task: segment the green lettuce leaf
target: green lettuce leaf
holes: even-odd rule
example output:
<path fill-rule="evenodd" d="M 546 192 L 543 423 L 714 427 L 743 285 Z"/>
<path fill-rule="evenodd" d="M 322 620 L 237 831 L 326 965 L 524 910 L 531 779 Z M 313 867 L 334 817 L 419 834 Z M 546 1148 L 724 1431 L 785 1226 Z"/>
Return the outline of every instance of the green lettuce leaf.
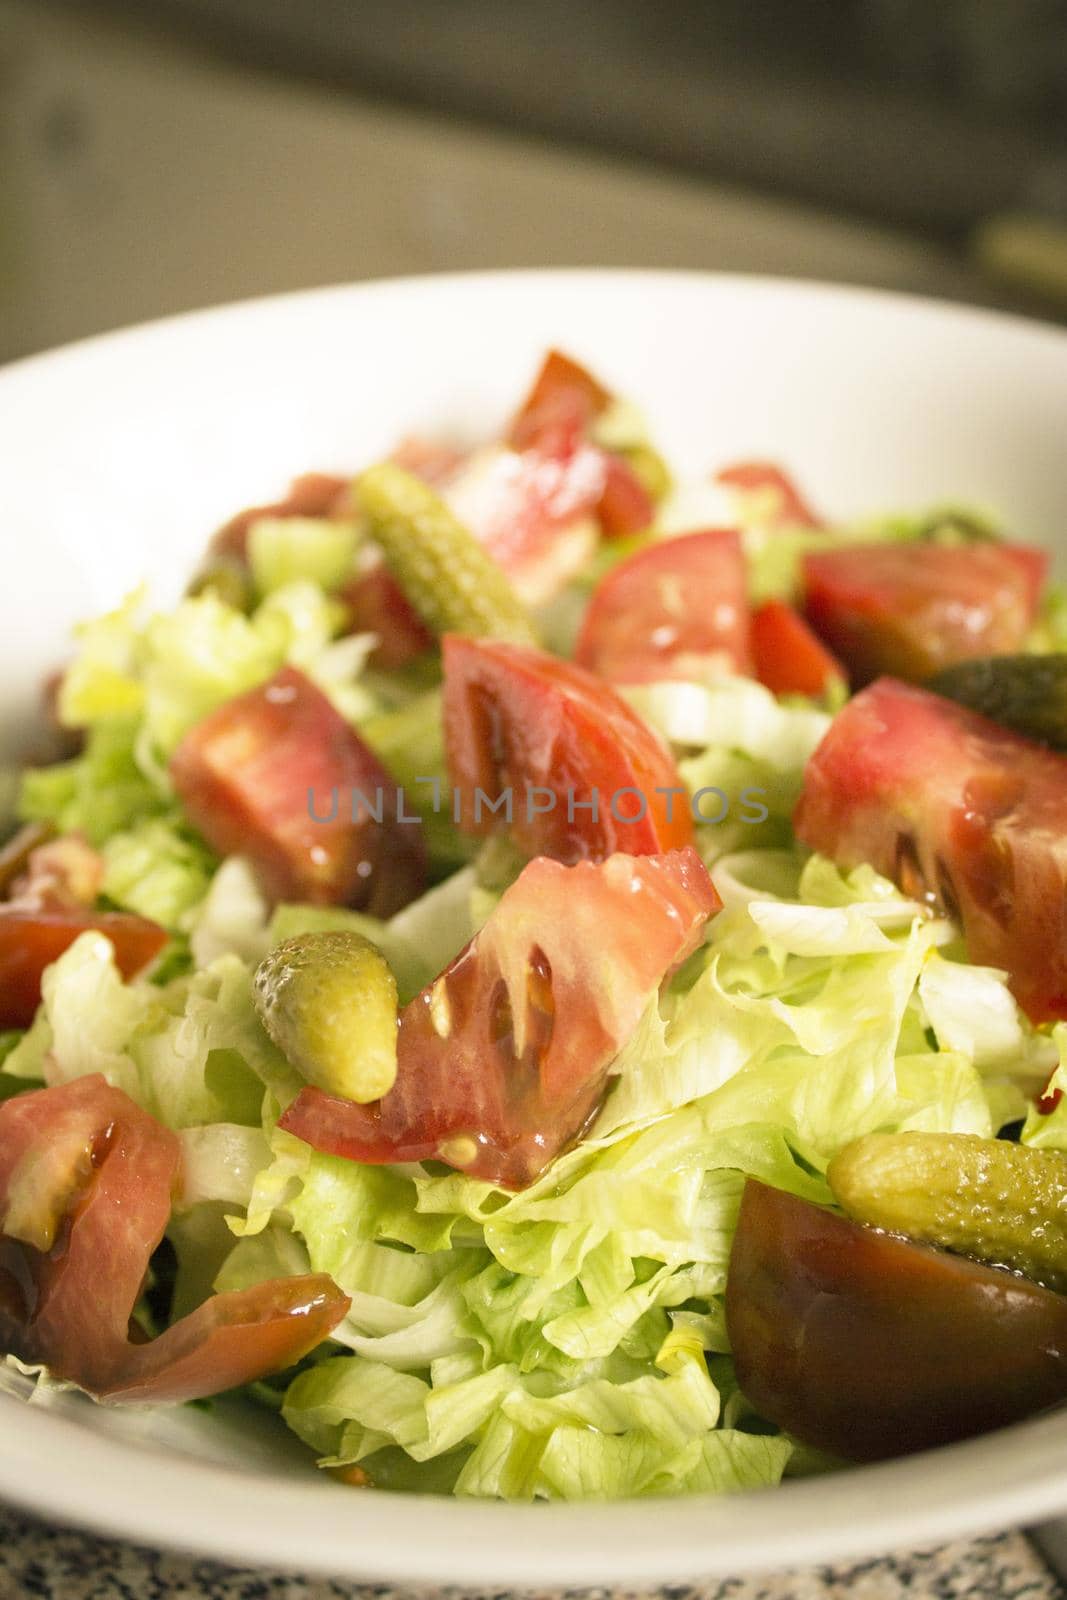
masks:
<path fill-rule="evenodd" d="M 7 1059 L 4 1069 L 14 1077 L 57 1083 L 99 1072 L 171 1129 L 183 1129 L 210 1123 L 258 1124 L 267 1091 L 276 1104 L 287 1103 L 300 1088 L 300 1080 L 263 1031 L 253 1006 L 250 971 L 236 956 L 222 957 L 205 971 L 159 986 L 144 981 L 122 982 L 110 942 L 100 933 L 86 932 L 44 973 L 42 1004 L 33 1025 Z"/>
<path fill-rule="evenodd" d="M 351 571 L 359 537 L 359 527 L 355 520 L 300 517 L 261 517 L 251 523 L 248 538 L 248 558 L 256 590 L 263 597 L 294 582 L 307 581 L 330 593 L 340 587 Z"/>

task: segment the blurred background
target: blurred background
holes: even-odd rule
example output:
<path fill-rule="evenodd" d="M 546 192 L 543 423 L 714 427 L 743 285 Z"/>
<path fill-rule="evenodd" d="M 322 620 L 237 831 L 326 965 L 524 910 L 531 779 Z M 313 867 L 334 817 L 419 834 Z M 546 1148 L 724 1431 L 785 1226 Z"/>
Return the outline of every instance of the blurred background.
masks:
<path fill-rule="evenodd" d="M 496 0 L 0 0 L 0 360 L 136 320 L 247 295 L 390 274 L 484 267 L 601 264 L 718 268 L 801 275 L 943 295 L 1067 320 L 1067 7 L 1062 0 Z"/>

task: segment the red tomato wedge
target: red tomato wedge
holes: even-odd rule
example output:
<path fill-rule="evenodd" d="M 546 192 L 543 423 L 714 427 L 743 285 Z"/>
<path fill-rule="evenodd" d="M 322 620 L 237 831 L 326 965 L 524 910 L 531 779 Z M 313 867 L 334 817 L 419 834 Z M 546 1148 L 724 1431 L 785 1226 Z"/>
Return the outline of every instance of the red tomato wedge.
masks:
<path fill-rule="evenodd" d="M 578 363 L 558 350 L 549 350 L 531 390 L 511 426 L 508 441 L 515 449 L 548 448 L 550 453 L 558 452 L 561 442 L 568 446 L 585 433 L 596 419 L 611 403 L 612 395 L 596 378 Z"/>
<path fill-rule="evenodd" d="M 989 543 L 949 546 L 926 543 L 856 544 L 805 555 L 802 565 L 806 615 L 814 630 L 847 667 L 854 686 L 862 686 L 883 673 L 916 682 L 957 661 L 1021 649 L 1034 620 L 1049 558 L 1040 550 Z"/>
<path fill-rule="evenodd" d="M 380 562 L 350 578 L 336 596 L 345 605 L 347 613 L 345 632 L 349 634 L 372 632 L 378 636 L 378 642 L 368 658 L 372 666 L 385 670 L 392 670 L 403 666 L 435 647 L 435 638 L 384 564 Z"/>
<path fill-rule="evenodd" d="M 972 962 L 1006 969 L 1015 996 L 1035 1022 L 1067 1014 L 1067 759 L 927 691 L 887 679 L 875 683 L 844 706 L 809 762 L 794 824 L 800 840 L 849 869 L 865 861 L 896 881 L 905 893 L 926 899 L 960 921 Z"/>
<path fill-rule="evenodd" d="M 655 543 L 622 561 L 603 578 L 589 601 L 574 654 L 578 664 L 612 681 L 635 683 L 667 678 L 703 680 L 716 671 L 748 672 L 750 668 L 747 572 L 739 535 L 733 530 L 723 529 L 689 534 Z"/>
<path fill-rule="evenodd" d="M 515 1189 L 530 1183 L 556 1154 L 581 1134 L 600 1104 L 610 1063 L 631 1034 L 662 979 L 698 945 L 705 922 L 722 904 L 698 855 L 691 849 L 658 856 L 617 856 L 567 867 L 543 858 L 531 862 L 505 894 L 483 928 L 438 979 L 405 1007 L 399 1020 L 397 1084 L 377 1105 L 363 1107 L 307 1087 L 284 1114 L 280 1126 L 324 1152 L 369 1163 L 438 1159 L 484 1180 Z"/>
<path fill-rule="evenodd" d="M 460 826 L 469 833 L 486 836 L 505 824 L 521 850 L 530 856 L 547 855 L 568 863 L 585 858 L 600 859 L 620 850 L 636 856 L 680 848 L 692 842 L 693 831 L 688 799 L 669 750 L 607 683 L 580 668 L 531 647 L 449 634 L 443 641 L 445 742 L 450 779 L 459 796 Z"/>
<path fill-rule="evenodd" d="M 817 697 L 827 692 L 834 683 L 845 683 L 846 676 L 840 663 L 825 647 L 800 615 L 789 604 L 771 599 L 753 613 L 751 628 L 751 648 L 757 679 L 776 694 L 800 694 Z"/>
<path fill-rule="evenodd" d="M 167 931 L 156 923 L 130 913 L 93 911 L 89 908 L 27 908 L 20 906 L 0 906 L 0 1029 L 23 1028 L 30 1026 L 41 1000 L 41 979 L 45 969 L 65 952 L 84 931 L 95 930 L 107 937 L 114 948 L 116 963 L 126 979 L 148 967 L 168 941 Z"/>
<path fill-rule="evenodd" d="M 624 457 L 605 451 L 604 456 L 605 481 L 603 490 L 596 509 L 603 534 L 610 538 L 627 536 L 641 532 L 650 527 L 655 517 L 655 503 L 644 484 Z"/>
<path fill-rule="evenodd" d="M 397 821 L 397 787 L 387 771 L 316 685 L 294 667 L 285 667 L 268 682 L 226 703 L 188 732 L 171 759 L 171 778 L 193 824 L 218 853 L 248 856 L 271 899 L 356 906 L 385 917 L 420 893 L 426 873 L 420 827 Z"/>
<path fill-rule="evenodd" d="M 549 352 L 529 394 L 512 425 L 508 442 L 519 451 L 533 451 L 555 458 L 568 458 L 584 439 L 588 451 L 600 458 L 601 488 L 592 505 L 603 533 L 610 538 L 643 531 L 654 518 L 655 505 L 645 486 L 624 457 L 591 444 L 589 437 L 594 423 L 612 403 L 614 396 L 585 368 L 556 349 Z"/>
<path fill-rule="evenodd" d="M 768 526 L 821 527 L 823 522 L 812 510 L 788 474 L 775 464 L 761 461 L 746 461 L 729 465 L 715 474 L 715 480 L 741 496 L 751 518 Z"/>
<path fill-rule="evenodd" d="M 745 1188 L 731 1256 L 725 1300 L 727 1326 L 741 1390 L 759 1413 L 802 1441 L 848 1459 L 873 1460 L 925 1449 L 1004 1426 L 1067 1399 L 1067 1299 L 1011 1274 L 867 1228 L 803 1200 L 749 1179 Z"/>
<path fill-rule="evenodd" d="M 149 1343 L 129 1343 L 129 1324 L 150 1259 L 168 1223 L 180 1159 L 179 1140 L 98 1074 L 52 1088 L 21 1094 L 0 1104 L 0 1348 L 112 1402 L 177 1402 L 218 1393 L 293 1364 L 329 1335 L 351 1305 L 329 1277 L 312 1275 L 264 1283 L 244 1291 L 216 1296 Z"/>

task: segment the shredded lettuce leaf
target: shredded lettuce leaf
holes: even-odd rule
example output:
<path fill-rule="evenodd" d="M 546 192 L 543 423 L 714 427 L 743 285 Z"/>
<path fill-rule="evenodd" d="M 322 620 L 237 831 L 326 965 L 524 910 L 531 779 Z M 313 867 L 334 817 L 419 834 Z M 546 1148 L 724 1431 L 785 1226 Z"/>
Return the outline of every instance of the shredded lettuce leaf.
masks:
<path fill-rule="evenodd" d="M 331 594 L 349 572 L 360 533 L 354 523 L 264 518 L 252 527 L 249 555 L 260 603 L 250 616 L 207 593 L 153 617 L 140 593 L 83 630 L 58 698 L 62 721 L 87 732 L 81 756 L 23 778 L 21 815 L 85 833 L 104 855 L 106 900 L 157 920 L 174 934 L 172 961 L 152 980 L 122 981 L 108 940 L 87 932 L 47 971 L 34 1025 L 0 1040 L 0 1096 L 99 1071 L 179 1135 L 183 1162 L 169 1234 L 177 1259 L 175 1314 L 211 1294 L 305 1271 L 329 1272 L 352 1301 L 331 1339 L 294 1373 L 256 1387 L 327 1468 L 362 1466 L 375 1484 L 463 1496 L 569 1500 L 753 1489 L 822 1464 L 755 1415 L 738 1389 L 726 1329 L 724 1290 L 742 1191 L 750 1176 L 817 1204 L 831 1203 L 824 1172 L 836 1152 L 862 1133 L 910 1129 L 990 1135 L 1019 1122 L 1024 1142 L 1067 1150 L 1067 1096 L 1045 1116 L 1031 1102 L 1039 1088 L 1067 1089 L 1067 1026 L 1035 1030 L 1017 1008 L 1002 972 L 967 964 L 955 929 L 865 866 L 847 873 L 797 847 L 789 826 L 806 762 L 830 723 L 824 706 L 779 700 L 750 679 L 645 684 L 626 691 L 633 706 L 674 748 L 688 794 L 726 802 L 718 821 L 703 807 L 696 838 L 725 904 L 699 948 L 651 1003 L 613 1063 L 605 1099 L 586 1136 L 518 1194 L 434 1165 L 369 1166 L 320 1154 L 276 1126 L 302 1082 L 260 1025 L 251 994 L 255 966 L 280 941 L 304 932 L 351 928 L 382 949 L 406 1001 L 434 979 L 477 931 L 522 864 L 502 840 L 477 848 L 450 821 L 439 684 L 424 669 L 386 675 L 367 670 L 372 636 L 337 638 L 343 611 Z M 229 698 L 264 681 L 288 661 L 307 671 L 379 754 L 423 816 L 437 884 L 388 922 L 344 909 L 267 903 L 246 860 L 217 861 L 182 821 L 166 763 L 186 730 Z M 844 538 L 977 537 L 971 514 L 945 512 L 833 530 L 743 528 L 757 598 L 792 594 L 802 553 Z M 701 498 L 676 494 L 662 507 L 655 535 L 711 522 L 709 485 Z M 620 407 L 604 425 L 608 448 L 642 446 L 640 425 Z M 572 633 L 578 584 L 553 613 L 559 637 Z M 1043 624 L 1050 639 L 1063 621 L 1054 607 Z"/>
<path fill-rule="evenodd" d="M 273 1164 L 260 1172 L 246 1230 L 290 1229 L 306 1246 L 313 1269 L 331 1271 L 353 1299 L 353 1312 L 336 1337 L 346 1352 L 316 1364 L 289 1387 L 283 1409 L 288 1424 L 330 1465 L 406 1460 L 416 1486 L 419 1463 L 439 1462 L 442 1482 L 458 1494 L 561 1498 L 667 1492 L 694 1486 L 738 1488 L 776 1481 L 791 1460 L 791 1441 L 747 1430 L 753 1423 L 734 1394 L 721 1298 L 744 1177 L 750 1174 L 816 1203 L 830 1201 L 822 1173 L 837 1148 L 869 1130 L 914 1129 L 995 1133 L 1007 1094 L 1021 1098 L 1050 1047 L 1015 1009 L 1002 975 L 951 960 L 953 932 L 867 868 L 845 875 L 821 858 L 758 850 L 722 861 L 734 891 L 702 949 L 646 1015 L 615 1063 L 615 1080 L 590 1135 L 526 1190 L 513 1195 L 453 1172 L 367 1167 L 320 1155 L 276 1133 Z"/>
<path fill-rule="evenodd" d="M 359 537 L 359 524 L 354 520 L 301 517 L 262 517 L 251 523 L 248 536 L 248 559 L 256 591 L 263 597 L 294 582 L 311 582 L 327 593 L 339 588 L 351 571 Z"/>
<path fill-rule="evenodd" d="M 86 932 L 46 971 L 42 984 L 43 1000 L 35 1021 L 5 1062 L 5 1071 L 14 1077 L 54 1084 L 99 1072 L 166 1125 L 177 1130 L 217 1122 L 259 1125 L 267 1092 L 280 1104 L 287 1103 L 301 1086 L 298 1078 L 261 1028 L 252 1000 L 250 969 L 235 956 L 223 956 L 209 968 L 161 987 L 142 981 L 123 983 L 110 942 L 99 932 Z"/>

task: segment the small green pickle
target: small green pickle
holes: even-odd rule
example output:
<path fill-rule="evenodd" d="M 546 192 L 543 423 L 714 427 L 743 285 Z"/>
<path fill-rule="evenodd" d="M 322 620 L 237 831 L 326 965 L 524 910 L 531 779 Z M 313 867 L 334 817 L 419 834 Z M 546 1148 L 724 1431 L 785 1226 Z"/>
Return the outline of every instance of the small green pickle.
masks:
<path fill-rule="evenodd" d="M 940 671 L 925 685 L 935 692 L 1058 751 L 1067 752 L 1067 653 L 1005 655 L 961 662 Z"/>
<path fill-rule="evenodd" d="M 254 1004 L 268 1034 L 294 1068 L 309 1082 L 326 1091 L 362 1104 L 379 1099 L 394 1086 L 397 1068 L 397 989 L 395 979 L 379 950 L 363 936 L 348 930 L 298 934 L 275 947 L 260 964 L 254 978 Z"/>
<path fill-rule="evenodd" d="M 368 522 L 368 529 L 412 605 L 436 635 L 453 632 L 475 637 L 492 637 L 530 645 L 538 642 L 531 622 L 501 569 L 432 489 L 408 472 L 385 461 L 365 471 L 356 484 L 357 501 Z"/>
<path fill-rule="evenodd" d="M 958 1252 L 989 1264 L 1010 1268 L 1057 1292 L 1067 1292 L 1067 1154 L 969 1134 L 906 1132 L 864 1135 L 841 1150 L 830 1163 L 826 1176 L 836 1201 L 850 1218 L 917 1241 Z"/>

